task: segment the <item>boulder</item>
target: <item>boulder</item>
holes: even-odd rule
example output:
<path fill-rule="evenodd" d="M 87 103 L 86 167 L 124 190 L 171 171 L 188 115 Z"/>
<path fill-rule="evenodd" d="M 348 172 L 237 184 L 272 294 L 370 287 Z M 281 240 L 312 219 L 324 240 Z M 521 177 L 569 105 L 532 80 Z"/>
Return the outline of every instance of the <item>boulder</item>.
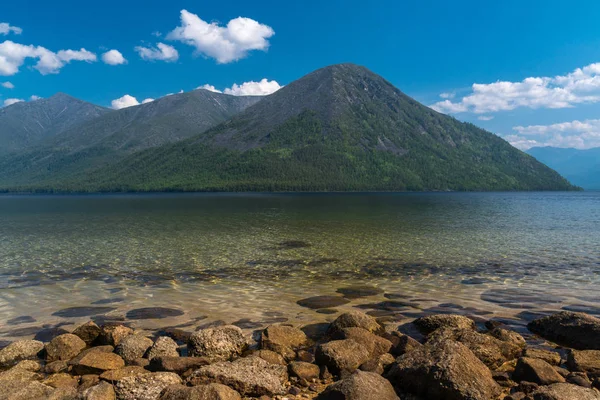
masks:
<path fill-rule="evenodd" d="M 135 360 L 144 356 L 154 343 L 151 339 L 142 335 L 135 334 L 124 337 L 116 347 L 114 352 L 122 357 L 126 364 L 131 365 Z"/>
<path fill-rule="evenodd" d="M 126 337 L 134 334 L 133 329 L 122 325 L 114 325 L 105 325 L 101 327 L 101 331 L 98 337 L 99 344 L 107 345 L 116 346 Z"/>
<path fill-rule="evenodd" d="M 214 361 L 223 360 L 227 360 L 240 355 L 247 348 L 247 343 L 242 331 L 239 327 L 231 325 L 203 329 L 192 334 L 188 341 L 188 354 L 191 356 L 205 357 Z"/>
<path fill-rule="evenodd" d="M 87 345 L 82 339 L 75 335 L 67 333 L 58 336 L 53 339 L 45 346 L 46 352 L 46 358 L 49 362 L 60 360 L 67 361 L 78 355 L 81 351 L 85 349 Z"/>
<path fill-rule="evenodd" d="M 428 338 L 428 343 L 444 341 L 450 339 L 461 343 L 468 347 L 475 355 L 491 369 L 496 369 L 506 362 L 520 357 L 522 353 L 522 347 L 509 342 L 502 341 L 490 335 L 479 333 L 471 329 L 457 329 L 441 328 L 432 333 Z"/>
<path fill-rule="evenodd" d="M 363 371 L 376 373 L 381 375 L 385 372 L 388 367 L 394 363 L 395 359 L 391 354 L 387 353 L 375 358 L 369 360 L 361 365 L 359 369 Z"/>
<path fill-rule="evenodd" d="M 259 357 L 268 362 L 272 364 L 284 365 L 288 365 L 283 357 L 283 356 L 273 351 L 269 350 L 257 350 L 250 355 L 253 356 Z"/>
<path fill-rule="evenodd" d="M 44 372 L 48 374 L 52 374 L 65 371 L 67 370 L 68 366 L 67 362 L 62 360 L 58 360 L 60 361 L 56 361 L 46 364 L 44 368 Z"/>
<path fill-rule="evenodd" d="M 160 371 L 173 372 L 181 374 L 190 369 L 195 369 L 210 363 L 208 359 L 203 357 L 160 357 L 156 358 L 153 358 L 147 368 L 152 371 Z"/>
<path fill-rule="evenodd" d="M 89 346 L 97 340 L 100 335 L 102 331 L 100 327 L 92 321 L 90 321 L 76 328 L 72 333 L 77 336 L 81 339 Z"/>
<path fill-rule="evenodd" d="M 316 399 L 319 400 L 366 400 L 370 399 L 385 400 L 399 400 L 399 399 L 389 381 L 377 374 L 369 372 L 356 371 L 352 374 L 344 379 L 343 379 L 328 386 Z"/>
<path fill-rule="evenodd" d="M 384 329 L 377 321 L 376 319 L 360 311 L 354 310 L 342 314 L 335 319 L 329 328 L 329 332 L 333 333 L 342 329 L 347 328 L 356 327 L 364 329 L 372 333 L 383 333 Z"/>
<path fill-rule="evenodd" d="M 473 320 L 465 316 L 448 314 L 449 315 L 437 315 L 427 316 L 416 319 L 413 323 L 423 335 L 427 335 L 440 328 L 454 328 L 470 330 L 475 330 L 476 326 Z"/>
<path fill-rule="evenodd" d="M 82 400 L 115 400 L 116 396 L 114 389 L 112 385 L 106 382 L 100 382 L 100 383 L 87 389 L 83 391 L 82 396 Z"/>
<path fill-rule="evenodd" d="M 32 372 L 38 372 L 42 369 L 41 366 L 40 362 L 36 360 L 22 360 L 13 367 L 14 368 L 23 369 Z"/>
<path fill-rule="evenodd" d="M 211 383 L 211 384 L 188 387 L 181 385 L 173 385 L 166 388 L 161 395 L 160 400 L 241 400 L 240 394 L 227 386 L 216 383 Z"/>
<path fill-rule="evenodd" d="M 192 374 L 188 381 L 195 386 L 200 384 L 213 383 L 220 383 L 228 386 L 236 390 L 242 395 L 258 397 L 264 395 L 271 396 L 285 394 L 287 390 L 284 385 L 288 379 L 287 368 L 279 365 L 271 364 L 258 357 L 247 357 L 238 359 L 232 362 L 220 362 L 200 368 Z"/>
<path fill-rule="evenodd" d="M 181 379 L 177 374 L 169 372 L 156 372 L 152 373 L 132 376 L 121 379 L 115 386 L 116 395 L 118 400 L 158 400 L 163 390 L 169 386 L 182 383 Z"/>
<path fill-rule="evenodd" d="M 562 383 L 566 381 L 550 364 L 540 359 L 522 357 L 518 361 L 513 376 L 513 380 L 519 382 L 523 381 L 535 383 L 539 385 L 547 385 L 555 383 Z"/>
<path fill-rule="evenodd" d="M 580 351 L 574 350 L 570 350 L 567 356 L 567 365 L 569 370 L 577 372 L 584 372 L 591 376 L 596 377 L 600 376 L 600 350 L 584 350 Z"/>
<path fill-rule="evenodd" d="M 472 400 L 485 400 L 494 399 L 500 392 L 500 388 L 494 380 L 490 371 L 465 345 L 450 340 L 438 343 L 425 345 L 399 357 L 385 376 L 389 379 L 399 392 L 407 392 L 427 399 Z"/>
<path fill-rule="evenodd" d="M 38 400 L 43 399 L 47 400 L 51 398 L 55 389 L 51 387 L 36 381 L 32 381 L 23 384 L 23 385 L 14 388 L 14 390 L 7 392 L 6 397 L 0 397 L 4 400 Z M 0 388 L 0 393 L 3 393 L 3 388 Z"/>
<path fill-rule="evenodd" d="M 92 374 L 85 374 L 87 375 L 82 375 L 80 378 L 80 385 L 78 389 L 79 392 L 82 392 L 100 383 L 100 379 L 98 375 Z"/>
<path fill-rule="evenodd" d="M 106 351 L 112 349 L 109 345 L 108 347 L 97 347 L 86 350 L 70 361 L 68 365 L 72 365 L 73 372 L 79 375 L 92 374 L 101 374 L 106 371 L 123 368 L 125 364 L 124 360 L 119 355 Z"/>
<path fill-rule="evenodd" d="M 343 372 L 351 372 L 355 370 L 370 358 L 370 352 L 357 342 L 351 339 L 336 340 L 321 344 L 317 347 L 315 357 L 317 364 L 327 366 L 332 373 L 339 374 Z"/>
<path fill-rule="evenodd" d="M 46 400 L 78 400 L 78 393 L 76 388 L 72 387 L 64 387 L 60 388 L 57 388 L 52 391 Z"/>
<path fill-rule="evenodd" d="M 376 335 L 362 328 L 354 327 L 343 328 L 335 332 L 332 336 L 333 339 L 343 340 L 346 339 L 351 339 L 363 346 L 369 353 L 369 358 L 376 358 L 383 354 L 388 353 L 392 346 L 392 342 L 382 337 Z"/>
<path fill-rule="evenodd" d="M 59 373 L 51 375 L 42 382 L 46 385 L 55 388 L 63 388 L 68 387 L 77 388 L 79 384 L 78 379 L 74 377 L 67 373 Z"/>
<path fill-rule="evenodd" d="M 600 350 L 600 319 L 584 313 L 570 312 L 561 312 L 532 321 L 528 325 L 529 330 L 546 339 L 565 346 L 581 350 Z"/>
<path fill-rule="evenodd" d="M 152 373 L 142 367 L 136 366 L 125 366 L 125 367 L 118 369 L 106 371 L 101 374 L 99 378 L 103 380 L 113 384 L 127 377 L 150 373 Z"/>
<path fill-rule="evenodd" d="M 534 400 L 600 400 L 600 393 L 594 390 L 567 383 L 558 383 L 547 386 L 544 386 L 539 388 L 533 392 L 532 396 Z"/>
<path fill-rule="evenodd" d="M 310 363 L 299 361 L 293 361 L 288 365 L 288 369 L 290 376 L 294 376 L 305 380 L 310 382 L 314 379 L 318 379 L 320 374 L 320 369 L 317 365 Z"/>
<path fill-rule="evenodd" d="M 147 359 L 151 360 L 158 357 L 179 357 L 178 347 L 177 343 L 169 337 L 165 336 L 160 336 L 162 337 L 157 338 L 147 354 Z"/>
<path fill-rule="evenodd" d="M 0 350 L 0 367 L 5 368 L 14 365 L 22 360 L 32 359 L 36 359 L 40 353 L 44 348 L 44 344 L 42 342 L 35 340 L 20 340 L 11 343 L 7 346 L 1 349 Z"/>
<path fill-rule="evenodd" d="M 583 387 L 590 388 L 592 387 L 592 383 L 586 374 L 587 373 L 579 372 L 572 372 L 565 378 L 567 382 L 575 384 Z"/>
<path fill-rule="evenodd" d="M 552 351 L 545 350 L 541 349 L 531 348 L 525 348 L 523 355 L 524 357 L 540 359 L 545 361 L 550 364 L 556 366 L 561 363 L 561 357 L 559 353 Z"/>
<path fill-rule="evenodd" d="M 490 331 L 490 335 L 502 341 L 506 342 L 511 343 L 522 348 L 526 347 L 526 342 L 522 335 L 516 332 L 498 327 Z"/>
<path fill-rule="evenodd" d="M 295 350 L 296 350 L 307 344 L 307 338 L 305 333 L 301 330 L 292 326 L 282 325 L 273 325 L 266 328 L 262 333 L 260 343 L 261 349 L 271 350 L 283 356 L 287 360 L 295 359 L 296 355 Z"/>
<path fill-rule="evenodd" d="M 384 337 L 392 343 L 392 347 L 389 352 L 395 356 L 399 356 L 418 348 L 422 346 L 422 344 L 413 338 L 407 335 L 401 333 L 397 331 L 395 331 L 389 334 L 385 334 Z"/>

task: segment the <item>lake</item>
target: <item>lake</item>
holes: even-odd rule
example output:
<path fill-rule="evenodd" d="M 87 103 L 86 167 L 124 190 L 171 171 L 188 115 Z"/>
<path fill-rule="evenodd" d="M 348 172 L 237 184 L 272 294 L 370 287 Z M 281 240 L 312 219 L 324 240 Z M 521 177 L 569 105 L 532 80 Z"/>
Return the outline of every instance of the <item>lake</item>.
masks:
<path fill-rule="evenodd" d="M 303 324 L 332 320 L 341 311 L 358 307 L 393 324 L 433 312 L 453 312 L 511 321 L 520 327 L 531 317 L 548 310 L 568 309 L 600 314 L 600 192 L 565 193 L 413 193 L 391 194 L 171 194 L 48 196 L 0 196 L 0 340 L 32 337 L 40 330 L 68 329 L 91 318 L 99 322 L 124 321 L 145 331 L 174 326 L 187 331 L 211 324 L 234 323 L 249 331 L 276 322 Z M 312 309 L 295 303 L 303 298 L 333 296 L 315 300 Z"/>

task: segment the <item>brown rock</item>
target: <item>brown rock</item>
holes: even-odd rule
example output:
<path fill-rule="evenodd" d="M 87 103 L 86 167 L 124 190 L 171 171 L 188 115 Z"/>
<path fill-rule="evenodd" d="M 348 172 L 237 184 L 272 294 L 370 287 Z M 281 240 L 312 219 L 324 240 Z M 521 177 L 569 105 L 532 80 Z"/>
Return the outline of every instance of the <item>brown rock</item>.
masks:
<path fill-rule="evenodd" d="M 559 365 L 561 362 L 561 357 L 559 353 L 553 351 L 549 351 L 541 349 L 531 348 L 526 348 L 523 354 L 524 357 L 540 359 L 543 360 L 552 365 Z"/>
<path fill-rule="evenodd" d="M 26 370 L 32 372 L 38 372 L 42 369 L 41 366 L 40 362 L 36 360 L 22 360 L 12 368 L 17 368 Z"/>
<path fill-rule="evenodd" d="M 154 343 L 150 338 L 140 335 L 135 334 L 133 335 L 129 335 L 123 338 L 120 342 L 115 349 L 115 353 L 122 357 L 126 364 L 131 364 L 135 359 L 142 358 L 148 350 Z"/>
<path fill-rule="evenodd" d="M 381 375 L 385 372 L 388 367 L 394 363 L 395 359 L 391 354 L 387 353 L 373 359 L 371 359 L 361 365 L 359 369 L 366 372 L 372 372 Z"/>
<path fill-rule="evenodd" d="M 82 394 L 83 400 L 116 400 L 116 395 L 114 389 L 112 385 L 106 382 L 100 382 L 100 383 L 85 390 Z"/>
<path fill-rule="evenodd" d="M 159 400 L 241 400 L 240 394 L 227 386 L 216 383 L 211 383 L 211 384 L 188 387 L 181 385 L 173 385 L 166 388 L 163 392 Z"/>
<path fill-rule="evenodd" d="M 592 388 L 592 383 L 584 372 L 574 372 L 569 374 L 566 378 L 567 382 L 580 386 L 588 388 Z"/>
<path fill-rule="evenodd" d="M 190 369 L 195 369 L 210 363 L 208 359 L 203 357 L 160 357 L 152 359 L 148 368 L 150 371 L 157 371 L 174 372 L 180 374 Z"/>
<path fill-rule="evenodd" d="M 77 336 L 81 339 L 89 346 L 97 340 L 101 333 L 101 328 L 92 321 L 90 321 L 76 328 L 72 333 Z"/>
<path fill-rule="evenodd" d="M 329 332 L 332 333 L 347 328 L 351 328 L 355 327 L 364 329 L 372 333 L 383 333 L 384 329 L 377 321 L 376 319 L 358 310 L 354 310 L 342 314 L 336 318 L 329 328 Z"/>
<path fill-rule="evenodd" d="M 273 351 L 283 356 L 287 360 L 293 360 L 296 356 L 295 350 L 307 344 L 307 338 L 305 333 L 301 330 L 292 326 L 282 325 L 271 325 L 262 332 L 260 344 L 262 349 Z"/>
<path fill-rule="evenodd" d="M 288 369 L 290 376 L 294 376 L 308 381 L 312 381 L 314 379 L 318 379 L 320 374 L 320 369 L 317 365 L 300 361 L 293 361 L 288 365 Z"/>
<path fill-rule="evenodd" d="M 336 340 L 317 346 L 315 357 L 317 365 L 326 365 L 330 371 L 336 374 L 343 372 L 351 372 L 355 370 L 370 358 L 370 354 L 368 350 L 352 339 L 347 339 L 343 340 Z"/>
<path fill-rule="evenodd" d="M 516 332 L 501 328 L 496 328 L 490 331 L 490 335 L 502 341 L 510 343 L 523 348 L 526 346 L 526 342 L 522 335 Z"/>
<path fill-rule="evenodd" d="M 125 366 L 125 367 L 118 369 L 106 371 L 100 375 L 100 379 L 104 380 L 112 384 L 113 384 L 127 377 L 150 373 L 152 372 L 138 366 Z"/>
<path fill-rule="evenodd" d="M 218 327 L 203 329 L 192 334 L 189 339 L 188 344 L 188 353 L 191 356 L 204 357 L 214 360 L 227 360 L 240 355 L 247 348 L 247 343 L 242 331 L 239 327 L 231 325 L 227 325 Z"/>
<path fill-rule="evenodd" d="M 589 349 L 596 350 L 600 350 L 600 319 L 583 313 L 567 312 L 566 311 L 532 321 L 528 325 L 529 330 L 539 335 L 548 340 L 570 347 L 581 350 L 585 350 Z"/>
<path fill-rule="evenodd" d="M 56 388 L 71 387 L 75 388 L 78 387 L 79 383 L 78 379 L 75 378 L 69 374 L 65 373 L 58 373 L 48 377 L 43 383 L 51 387 Z"/>
<path fill-rule="evenodd" d="M 600 350 L 584 350 L 580 351 L 574 350 L 570 350 L 567 356 L 567 365 L 570 371 L 585 372 L 589 375 L 595 377 L 600 376 Z"/>
<path fill-rule="evenodd" d="M 78 389 L 79 392 L 83 392 L 89 388 L 90 388 L 100 383 L 100 380 L 98 375 L 92 374 L 85 374 L 87 375 L 82 375 L 80 379 L 80 385 Z"/>
<path fill-rule="evenodd" d="M 26 388 L 29 384 L 33 383 L 37 384 L 42 379 L 42 375 L 22 369 L 16 368 L 11 369 L 0 373 L 0 399 L 8 399 L 15 394 Z M 49 388 L 48 386 L 44 385 L 44 387 Z"/>
<path fill-rule="evenodd" d="M 513 379 L 518 382 L 524 381 L 536 383 L 540 385 L 548 385 L 554 383 L 562 383 L 566 381 L 551 365 L 540 359 L 536 359 L 523 357 L 518 360 L 513 376 Z"/>
<path fill-rule="evenodd" d="M 565 383 L 557 383 L 551 385 L 538 388 L 533 394 L 533 399 L 536 400 L 600 400 L 600 393 L 594 390 L 581 387 L 576 385 Z"/>
<path fill-rule="evenodd" d="M 16 387 L 8 393 L 6 397 L 1 397 L 2 399 L 11 400 L 36 400 L 43 399 L 48 400 L 52 395 L 55 389 L 51 387 L 36 381 L 27 382 L 22 385 Z M 2 393 L 2 389 L 0 387 L 0 393 Z"/>
<path fill-rule="evenodd" d="M 0 350 L 0 367 L 9 367 L 23 360 L 33 359 L 37 359 L 40 352 L 44 349 L 44 345 L 42 342 L 35 340 L 21 340 L 11 343 Z"/>
<path fill-rule="evenodd" d="M 65 371 L 67 370 L 68 366 L 67 362 L 62 360 L 58 360 L 47 364 L 46 365 L 44 369 L 44 372 L 48 374 L 52 374 Z"/>
<path fill-rule="evenodd" d="M 272 364 L 284 365 L 288 365 L 287 364 L 284 358 L 279 354 L 273 351 L 269 350 L 259 350 L 252 353 L 252 356 L 256 356 L 261 358 L 266 361 Z"/>
<path fill-rule="evenodd" d="M 476 330 L 475 322 L 470 318 L 460 315 L 433 315 L 419 318 L 413 322 L 419 330 L 419 331 L 425 335 L 429 334 L 440 328 L 455 328 L 469 330 Z"/>
<path fill-rule="evenodd" d="M 115 386 L 115 391 L 119 400 L 155 400 L 159 399 L 161 394 L 164 389 L 172 385 L 182 383 L 181 378 L 176 374 L 169 372 L 157 372 L 152 373 L 126 377 L 117 382 Z"/>
<path fill-rule="evenodd" d="M 98 348 L 92 348 L 91 351 L 85 352 L 85 354 L 79 356 L 70 361 L 69 364 L 72 365 L 74 372 L 79 375 L 92 374 L 100 374 L 106 371 L 123 368 L 125 364 L 124 360 L 117 354 L 105 352 L 100 350 L 95 350 Z"/>
<path fill-rule="evenodd" d="M 349 328 L 343 328 L 338 330 L 332 335 L 332 339 L 344 340 L 345 339 L 351 339 L 355 341 L 365 348 L 369 353 L 369 358 L 376 358 L 383 354 L 388 353 L 392 347 L 392 343 L 388 340 L 372 333 L 362 328 L 354 327 Z"/>
<path fill-rule="evenodd" d="M 392 347 L 389 352 L 395 356 L 399 356 L 418 348 L 422 346 L 422 344 L 416 340 L 409 336 L 396 331 L 389 334 L 384 335 L 384 337 L 392 342 Z"/>
<path fill-rule="evenodd" d="M 178 347 L 177 343 L 169 337 L 165 336 L 158 337 L 148 352 L 147 357 L 150 361 L 154 358 L 161 357 L 179 357 Z"/>
<path fill-rule="evenodd" d="M 134 334 L 133 329 L 122 325 L 106 325 L 102 326 L 100 335 L 98 337 L 99 342 L 104 345 L 116 346 L 126 337 Z"/>
<path fill-rule="evenodd" d="M 340 399 L 349 400 L 366 400 L 370 399 L 385 400 L 399 400 L 399 399 L 389 381 L 374 373 L 360 371 L 356 371 L 348 377 L 333 384 L 328 386 L 317 398 L 317 400 L 336 400 Z"/>
<path fill-rule="evenodd" d="M 86 343 L 76 335 L 67 333 L 58 336 L 53 339 L 45 346 L 46 352 L 46 359 L 49 361 L 63 360 L 67 361 L 78 355 L 82 350 L 86 348 Z"/>

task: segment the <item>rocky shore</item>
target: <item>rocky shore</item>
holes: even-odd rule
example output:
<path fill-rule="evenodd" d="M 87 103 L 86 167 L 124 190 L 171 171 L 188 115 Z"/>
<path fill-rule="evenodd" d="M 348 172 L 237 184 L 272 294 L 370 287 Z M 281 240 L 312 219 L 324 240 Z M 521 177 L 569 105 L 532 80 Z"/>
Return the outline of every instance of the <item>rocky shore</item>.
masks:
<path fill-rule="evenodd" d="M 20 340 L 0 349 L 0 399 L 13 400 L 53 399 L 58 400 L 234 400 L 238 399 L 398 400 L 440 399 L 459 400 L 583 400 L 600 399 L 600 319 L 583 313 L 562 312 L 536 319 L 529 323 L 527 333 L 520 334 L 495 321 L 450 314 L 431 315 L 416 319 L 401 331 L 381 324 L 377 319 L 359 311 L 351 311 L 340 315 L 330 324 L 296 327 L 284 323 L 275 324 L 246 336 L 238 326 L 228 325 L 204 328 L 190 334 L 148 337 L 126 326 L 112 323 L 100 326 L 91 321 L 44 343 L 36 340 Z"/>

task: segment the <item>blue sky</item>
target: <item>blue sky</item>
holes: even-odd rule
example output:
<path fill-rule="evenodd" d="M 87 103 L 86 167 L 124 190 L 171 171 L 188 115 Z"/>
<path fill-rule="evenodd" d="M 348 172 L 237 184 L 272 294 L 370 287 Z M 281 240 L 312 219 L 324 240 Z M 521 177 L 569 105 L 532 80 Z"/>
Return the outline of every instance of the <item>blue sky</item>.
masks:
<path fill-rule="evenodd" d="M 567 5 L 564 1 L 510 1 L 494 2 L 470 1 L 380 1 L 368 2 L 351 0 L 286 2 L 278 1 L 105 1 L 100 2 L 24 0 L 4 3 L 0 8 L 0 75 L 0 103 L 50 96 L 59 91 L 106 107 L 121 107 L 183 90 L 188 91 L 207 84 L 234 94 L 267 93 L 321 66 L 350 61 L 368 67 L 417 100 L 464 121 L 469 121 L 505 137 L 521 149 L 536 145 L 585 148 L 600 146 L 600 63 L 600 5 L 598 1 L 581 1 Z"/>

